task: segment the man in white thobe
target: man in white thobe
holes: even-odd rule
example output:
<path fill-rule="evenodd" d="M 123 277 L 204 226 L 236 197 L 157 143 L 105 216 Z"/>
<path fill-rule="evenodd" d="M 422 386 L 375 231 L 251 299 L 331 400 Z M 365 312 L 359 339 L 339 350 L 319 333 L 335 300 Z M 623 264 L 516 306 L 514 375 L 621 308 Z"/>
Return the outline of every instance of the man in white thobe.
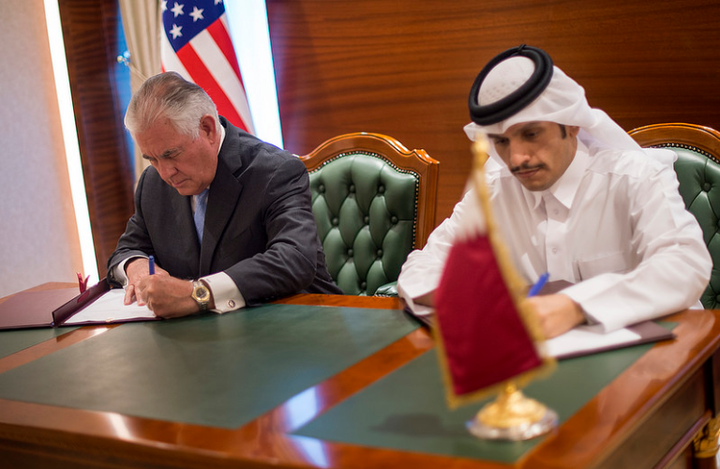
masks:
<path fill-rule="evenodd" d="M 541 295 L 527 299 L 537 311 L 545 337 L 554 337 L 582 323 L 592 323 L 607 332 L 692 307 L 700 307 L 698 299 L 708 283 L 712 265 L 697 219 L 684 208 L 673 166 L 676 155 L 670 150 L 643 149 L 603 111 L 589 107 L 583 88 L 561 71 L 542 50 L 524 46 L 503 52 L 483 69 L 471 91 L 470 106 L 473 122 L 464 128 L 471 141 L 484 132 L 491 142 L 490 158 L 485 168 L 494 216 L 517 269 L 529 285 L 547 272 L 551 281 Z M 454 208 L 453 214 L 435 229 L 424 248 L 410 253 L 398 280 L 399 294 L 418 315 L 433 307 L 433 293 L 439 282 L 448 251 L 463 228 L 482 217 L 473 188 Z"/>

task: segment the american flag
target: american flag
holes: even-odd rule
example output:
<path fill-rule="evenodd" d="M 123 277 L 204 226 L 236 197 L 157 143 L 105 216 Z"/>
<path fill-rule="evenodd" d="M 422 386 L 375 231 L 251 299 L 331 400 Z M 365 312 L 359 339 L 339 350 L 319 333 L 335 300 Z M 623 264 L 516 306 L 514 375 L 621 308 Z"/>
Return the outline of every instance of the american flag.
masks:
<path fill-rule="evenodd" d="M 254 129 L 241 74 L 229 32 L 223 0 L 179 0 L 179 1 L 161 1 L 164 32 L 161 39 L 161 54 L 163 71 L 175 71 L 203 88 L 215 102 L 219 113 L 236 126 L 254 134 Z"/>

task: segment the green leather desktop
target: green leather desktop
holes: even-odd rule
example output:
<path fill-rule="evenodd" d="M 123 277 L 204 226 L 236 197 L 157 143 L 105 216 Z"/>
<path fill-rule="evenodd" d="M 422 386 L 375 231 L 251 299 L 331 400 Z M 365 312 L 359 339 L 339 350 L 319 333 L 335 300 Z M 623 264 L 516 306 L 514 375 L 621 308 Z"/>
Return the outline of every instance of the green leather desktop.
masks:
<path fill-rule="evenodd" d="M 73 328 L 42 328 L 40 329 L 30 329 L 13 331 L 12 333 L 2 335 L 2 340 L 0 340 L 0 358 L 13 354 L 19 351 L 48 340 L 57 337 L 62 334 L 69 332 Z"/>
<path fill-rule="evenodd" d="M 58 406 L 118 413 L 140 417 L 218 427 L 236 428 L 399 339 L 418 327 L 418 323 L 400 311 L 394 310 L 278 305 L 265 305 L 223 315 L 210 314 L 167 321 L 129 323 L 0 375 L 0 398 Z M 0 336 L 13 336 L 14 331 Z"/>
<path fill-rule="evenodd" d="M 564 421 L 554 433 L 527 443 L 477 442 L 464 431 L 463 424 L 481 405 L 469 405 L 452 412 L 445 407 L 431 340 L 426 330 L 402 313 L 398 299 L 333 295 L 299 295 L 277 303 L 218 316 L 206 315 L 179 320 L 79 328 L 0 359 L 0 460 L 12 467 L 312 467 L 350 468 L 373 467 L 440 467 L 479 468 L 522 467 L 620 467 L 632 460 L 636 468 L 681 461 L 693 452 L 691 439 L 715 414 L 715 369 L 720 341 L 720 313 L 706 311 L 677 314 L 676 340 L 568 360 L 549 379 L 531 384 L 527 393 L 552 405 Z"/>
<path fill-rule="evenodd" d="M 542 437 L 524 442 L 479 441 L 466 431 L 465 424 L 487 401 L 465 406 L 457 411 L 449 411 L 446 406 L 435 348 L 346 400 L 297 430 L 292 434 L 367 446 L 392 448 L 402 450 L 509 463 L 514 463 L 547 437 Z M 532 383 L 524 390 L 524 394 L 545 404 L 557 412 L 561 423 L 570 417 L 605 386 L 647 351 L 652 345 L 642 345 L 595 355 L 574 358 L 560 362 L 557 370 L 550 377 Z"/>

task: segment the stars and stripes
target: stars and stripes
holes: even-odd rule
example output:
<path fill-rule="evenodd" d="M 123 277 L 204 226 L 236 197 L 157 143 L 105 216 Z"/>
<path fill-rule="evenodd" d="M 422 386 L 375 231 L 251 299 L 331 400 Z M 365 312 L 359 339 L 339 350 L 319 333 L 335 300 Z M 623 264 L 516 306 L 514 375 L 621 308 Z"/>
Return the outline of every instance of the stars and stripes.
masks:
<path fill-rule="evenodd" d="M 184 77 L 202 87 L 210 96 L 217 106 L 219 114 L 225 117 L 236 126 L 254 134 L 254 129 L 241 74 L 229 32 L 223 0 L 169 0 L 161 3 L 164 32 L 161 36 L 161 54 L 163 71 L 176 71 Z"/>

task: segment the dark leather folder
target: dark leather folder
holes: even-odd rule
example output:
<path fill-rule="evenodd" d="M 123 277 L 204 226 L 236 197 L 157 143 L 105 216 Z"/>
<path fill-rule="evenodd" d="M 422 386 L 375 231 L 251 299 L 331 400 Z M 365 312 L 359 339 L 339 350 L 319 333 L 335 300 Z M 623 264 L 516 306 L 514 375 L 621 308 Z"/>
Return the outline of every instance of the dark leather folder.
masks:
<path fill-rule="evenodd" d="M 54 327 L 61 326 L 70 317 L 90 304 L 109 290 L 109 283 L 104 279 L 84 292 L 78 295 L 78 287 L 35 291 L 24 291 L 16 294 L 0 304 L 0 330 L 45 327 Z"/>

